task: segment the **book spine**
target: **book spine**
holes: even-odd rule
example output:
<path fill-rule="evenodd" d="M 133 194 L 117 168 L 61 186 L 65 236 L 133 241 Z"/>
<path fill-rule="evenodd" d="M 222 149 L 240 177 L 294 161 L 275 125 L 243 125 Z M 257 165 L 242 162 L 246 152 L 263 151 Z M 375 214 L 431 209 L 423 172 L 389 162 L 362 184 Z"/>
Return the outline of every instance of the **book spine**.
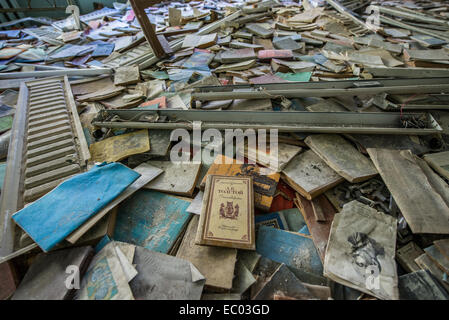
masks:
<path fill-rule="evenodd" d="M 195 244 L 199 245 L 203 245 L 205 244 L 203 240 L 206 216 L 208 211 L 208 207 L 209 197 L 211 196 L 210 191 L 213 176 L 209 175 L 208 177 L 207 175 L 206 185 L 203 197 L 202 206 L 198 227 L 195 239 Z"/>

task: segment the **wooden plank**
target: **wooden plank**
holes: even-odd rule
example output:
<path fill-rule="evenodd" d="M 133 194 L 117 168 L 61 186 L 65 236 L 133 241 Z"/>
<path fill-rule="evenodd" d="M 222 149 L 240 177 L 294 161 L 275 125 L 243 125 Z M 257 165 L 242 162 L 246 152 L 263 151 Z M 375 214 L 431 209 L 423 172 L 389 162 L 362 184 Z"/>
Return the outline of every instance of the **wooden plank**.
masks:
<path fill-rule="evenodd" d="M 327 135 L 311 135 L 305 139 L 305 143 L 328 165 L 340 175 L 350 182 L 355 183 L 365 181 L 377 175 L 377 170 L 369 159 L 361 154 L 358 150 L 342 137 L 339 135 Z"/>
<path fill-rule="evenodd" d="M 368 148 L 367 150 L 382 178 L 395 200 L 411 229 L 413 233 L 424 233 L 449 234 L 449 186 L 429 167 L 425 161 L 420 159 L 407 150 L 400 151 L 396 150 L 380 149 L 374 149 Z"/>
<path fill-rule="evenodd" d="M 159 2 L 157 1 L 135 0 L 130 0 L 131 5 L 139 23 L 144 34 L 146 39 L 150 45 L 153 51 L 154 55 L 158 58 L 165 57 L 166 53 L 159 40 L 156 35 L 155 31 L 146 14 L 145 9 L 153 4 Z"/>
<path fill-rule="evenodd" d="M 189 261 L 206 277 L 205 287 L 210 291 L 215 291 L 230 290 L 232 287 L 237 253 L 237 249 L 229 248 L 195 245 L 195 238 L 198 226 L 199 216 L 195 214 L 192 218 L 186 230 L 184 237 L 176 255 L 176 257 Z"/>
<path fill-rule="evenodd" d="M 336 212 L 334 208 L 324 195 L 321 195 L 312 201 L 306 199 L 298 194 L 297 194 L 296 201 L 298 207 L 301 211 L 307 224 L 308 229 L 311 235 L 315 245 L 320 255 L 322 261 L 324 261 L 326 249 L 330 232 L 332 222 L 334 218 Z M 323 217 L 322 221 L 316 221 L 313 207 L 315 206 L 319 207 L 322 211 Z"/>
<path fill-rule="evenodd" d="M 0 263 L 0 300 L 4 300 L 9 298 L 13 294 L 16 289 L 16 285 L 17 281 L 14 268 L 13 267 L 10 262 L 3 262 L 5 263 Z"/>

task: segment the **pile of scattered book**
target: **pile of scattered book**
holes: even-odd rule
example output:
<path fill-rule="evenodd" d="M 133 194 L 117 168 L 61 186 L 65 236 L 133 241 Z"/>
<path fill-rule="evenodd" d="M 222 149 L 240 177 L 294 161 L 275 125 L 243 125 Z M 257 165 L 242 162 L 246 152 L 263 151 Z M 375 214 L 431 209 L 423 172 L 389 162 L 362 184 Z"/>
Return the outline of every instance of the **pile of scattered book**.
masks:
<path fill-rule="evenodd" d="M 0 178 L 2 182 L 0 210 L 0 299 L 64 299 L 97 300 L 159 299 L 218 300 L 378 300 L 449 300 L 449 95 L 442 89 L 421 93 L 429 80 L 444 88 L 449 77 L 449 4 L 431 1 L 312 1 L 290 2 L 270 0 L 186 1 L 154 3 L 145 13 L 167 55 L 157 59 L 130 4 L 121 3 L 80 16 L 80 27 L 75 16 L 56 21 L 40 18 L 25 18 L 1 23 L 0 40 L 0 132 Z M 334 115 L 398 117 L 392 127 L 423 129 L 422 123 L 431 123 L 439 133 L 430 135 L 388 134 L 367 125 L 362 133 L 279 132 L 276 150 L 261 147 L 263 139 L 235 146 L 231 152 L 211 155 L 211 149 L 226 151 L 226 141 L 193 139 L 182 146 L 171 129 L 184 125 L 195 128 L 197 121 L 166 120 L 166 111 L 182 110 L 186 114 L 213 113 L 232 123 L 228 111 L 245 111 L 262 124 L 263 113 L 314 113 L 316 118 L 345 128 Z M 256 99 L 219 98 L 231 85 L 234 93 L 266 94 Z M 322 91 L 338 92 L 311 98 L 307 84 L 324 83 Z M 397 81 L 399 89 L 378 93 L 384 81 Z M 267 94 L 268 84 L 285 90 L 287 97 Z M 98 119 L 113 111 L 108 127 L 98 125 Z M 216 94 L 212 99 L 196 100 L 197 91 Z M 420 81 L 413 92 L 400 92 L 411 81 Z M 293 91 L 304 92 L 303 98 L 288 98 Z M 425 120 L 404 113 L 418 110 Z M 72 155 L 86 155 L 84 164 Z M 33 28 L 22 28 L 21 22 L 33 24 Z M 12 203 L 17 210 L 2 210 Z M 180 153 L 185 161 L 172 161 Z M 132 120 L 120 118 L 135 112 Z"/>

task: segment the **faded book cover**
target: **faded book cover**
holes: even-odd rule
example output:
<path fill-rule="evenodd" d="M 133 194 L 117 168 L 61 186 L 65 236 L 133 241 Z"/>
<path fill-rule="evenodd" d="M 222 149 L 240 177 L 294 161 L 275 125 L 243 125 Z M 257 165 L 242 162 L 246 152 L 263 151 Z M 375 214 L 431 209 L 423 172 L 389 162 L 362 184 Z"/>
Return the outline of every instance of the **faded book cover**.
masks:
<path fill-rule="evenodd" d="M 254 203 L 252 177 L 233 177 L 214 175 L 210 175 L 207 179 L 206 188 L 204 193 L 203 204 L 198 227 L 195 243 L 201 245 L 208 245 L 244 249 L 251 250 L 255 250 L 254 209 Z"/>

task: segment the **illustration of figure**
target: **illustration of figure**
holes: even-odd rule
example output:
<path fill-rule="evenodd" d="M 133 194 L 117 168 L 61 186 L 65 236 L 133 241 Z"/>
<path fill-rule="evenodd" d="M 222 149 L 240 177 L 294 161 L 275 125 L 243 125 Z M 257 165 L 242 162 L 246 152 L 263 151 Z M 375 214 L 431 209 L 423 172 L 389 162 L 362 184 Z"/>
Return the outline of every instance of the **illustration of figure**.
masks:
<path fill-rule="evenodd" d="M 237 219 L 239 212 L 239 205 L 237 204 L 235 205 L 234 214 L 234 218 Z"/>
<path fill-rule="evenodd" d="M 220 212 L 219 210 L 220 216 L 220 217 L 225 218 L 226 218 L 224 207 L 224 203 L 221 203 L 220 208 Z"/>
<path fill-rule="evenodd" d="M 232 219 L 234 211 L 233 202 L 227 202 L 226 211 L 226 216 L 227 218 L 231 218 Z"/>

